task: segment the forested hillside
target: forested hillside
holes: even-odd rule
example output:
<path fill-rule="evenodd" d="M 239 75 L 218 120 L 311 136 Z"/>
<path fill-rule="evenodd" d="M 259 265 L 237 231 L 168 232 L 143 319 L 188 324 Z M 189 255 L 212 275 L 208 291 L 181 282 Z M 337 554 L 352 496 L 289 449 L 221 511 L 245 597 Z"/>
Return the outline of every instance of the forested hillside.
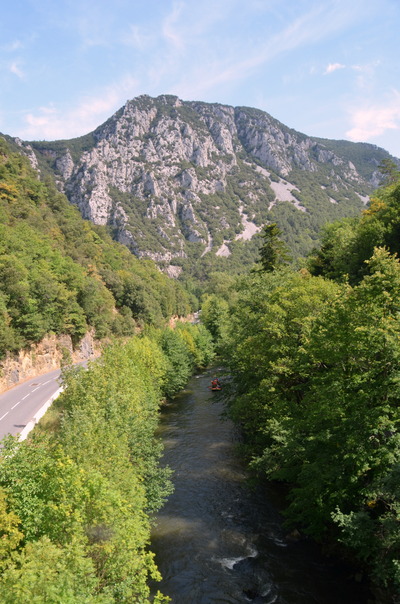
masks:
<path fill-rule="evenodd" d="M 283 248 L 275 245 L 275 263 L 266 262 L 266 254 L 271 252 L 274 237 L 265 239 L 264 260 L 230 292 L 231 305 L 214 294 L 206 298 L 202 318 L 219 339 L 220 349 L 233 376 L 234 393 L 229 404 L 229 413 L 243 430 L 246 454 L 251 467 L 262 476 L 287 483 L 290 489 L 286 514 L 288 525 L 327 544 L 335 543 L 347 558 L 358 563 L 378 588 L 386 591 L 377 601 L 396 601 L 400 590 L 400 494 L 399 490 L 400 446 L 399 424 L 400 376 L 400 262 L 397 256 L 400 244 L 400 182 L 396 170 L 393 183 L 377 191 L 370 206 L 360 218 L 339 222 L 327 228 L 321 249 L 310 258 L 309 267 L 294 272 L 279 255 Z"/>
<path fill-rule="evenodd" d="M 169 279 L 158 270 L 151 260 L 138 260 L 123 245 L 115 243 L 103 228 L 82 219 L 78 211 L 50 182 L 41 182 L 25 157 L 11 150 L 4 139 L 0 139 L 0 358 L 7 350 L 16 351 L 31 342 L 37 342 L 47 333 L 68 334 L 77 342 L 90 327 L 95 329 L 96 337 L 101 338 L 114 334 L 118 336 L 132 334 L 137 326 L 148 324 L 160 325 L 172 315 L 186 315 L 190 310 L 190 299 L 178 283 Z"/>

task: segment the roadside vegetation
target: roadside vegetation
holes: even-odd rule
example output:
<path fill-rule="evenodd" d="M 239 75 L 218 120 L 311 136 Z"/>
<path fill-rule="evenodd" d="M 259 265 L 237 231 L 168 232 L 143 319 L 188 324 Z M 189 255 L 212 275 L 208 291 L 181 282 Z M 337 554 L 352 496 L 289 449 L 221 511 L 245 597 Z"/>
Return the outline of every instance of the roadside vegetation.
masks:
<path fill-rule="evenodd" d="M 25 602 L 59 602 L 64 604 L 150 602 L 149 580 L 160 580 L 149 545 L 152 518 L 172 489 L 169 469 L 159 465 L 163 447 L 155 435 L 160 404 L 165 396 L 171 396 L 182 388 L 194 368 L 207 365 L 214 357 L 211 337 L 203 326 L 181 323 L 175 330 L 150 328 L 149 332 L 130 339 L 122 346 L 119 342 L 106 348 L 101 358 L 91 363 L 88 370 L 70 369 L 64 373 L 65 391 L 54 404 L 41 429 L 35 429 L 30 438 L 22 443 L 11 437 L 4 441 L 0 465 L 0 600 L 6 604 Z M 150 601 L 161 603 L 170 600 L 157 593 Z"/>

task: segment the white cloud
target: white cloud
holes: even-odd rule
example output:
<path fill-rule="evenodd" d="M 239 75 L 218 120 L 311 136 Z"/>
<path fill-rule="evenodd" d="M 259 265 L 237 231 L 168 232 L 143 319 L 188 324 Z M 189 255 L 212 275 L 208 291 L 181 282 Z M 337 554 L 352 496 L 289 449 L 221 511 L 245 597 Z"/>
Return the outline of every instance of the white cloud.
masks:
<path fill-rule="evenodd" d="M 178 32 L 175 26 L 177 23 L 184 7 L 184 5 L 181 1 L 180 3 L 174 3 L 173 9 L 171 13 L 167 16 L 163 24 L 162 30 L 164 36 L 174 47 L 178 49 L 182 49 L 184 45 L 184 41 L 182 36 Z"/>
<path fill-rule="evenodd" d="M 65 111 L 51 104 L 45 107 L 40 107 L 34 112 L 28 113 L 25 117 L 26 126 L 17 134 L 26 140 L 43 140 L 66 139 L 80 136 L 93 130 L 104 120 L 108 119 L 112 113 L 125 103 L 127 99 L 136 95 L 136 81 L 127 76 L 120 82 L 108 88 L 95 97 L 87 97 L 81 100 L 78 105 L 69 110 Z"/>
<path fill-rule="evenodd" d="M 371 89 L 373 87 L 376 68 L 380 65 L 380 61 L 377 60 L 363 65 L 353 65 L 352 68 L 357 74 L 357 85 L 360 89 L 365 90 Z"/>
<path fill-rule="evenodd" d="M 24 73 L 19 66 L 17 62 L 14 61 L 10 66 L 9 68 L 11 73 L 12 73 L 18 77 L 18 78 L 23 79 L 25 75 Z"/>
<path fill-rule="evenodd" d="M 344 69 L 346 66 L 340 63 L 332 63 L 327 66 L 325 71 L 324 74 L 325 75 L 332 73 L 340 69 Z"/>
<path fill-rule="evenodd" d="M 121 36 L 122 43 L 126 45 L 134 48 L 142 52 L 146 50 L 153 42 L 153 36 L 144 31 L 137 25 L 131 24 L 129 28 L 129 32 L 126 34 Z"/>
<path fill-rule="evenodd" d="M 362 65 L 352 65 L 352 69 L 359 72 L 367 74 L 370 74 L 374 72 L 376 67 L 380 65 L 380 60 L 376 60 L 369 63 Z"/>
<path fill-rule="evenodd" d="M 2 49 L 6 51 L 7 52 L 14 52 L 14 51 L 22 49 L 24 45 L 23 44 L 20 40 L 17 39 L 10 43 L 2 46 Z"/>
<path fill-rule="evenodd" d="M 366 142 L 379 136 L 390 130 L 400 130 L 400 91 L 393 91 L 391 98 L 385 104 L 364 106 L 355 108 L 351 113 L 351 120 L 353 127 L 346 132 L 346 136 L 352 140 Z"/>

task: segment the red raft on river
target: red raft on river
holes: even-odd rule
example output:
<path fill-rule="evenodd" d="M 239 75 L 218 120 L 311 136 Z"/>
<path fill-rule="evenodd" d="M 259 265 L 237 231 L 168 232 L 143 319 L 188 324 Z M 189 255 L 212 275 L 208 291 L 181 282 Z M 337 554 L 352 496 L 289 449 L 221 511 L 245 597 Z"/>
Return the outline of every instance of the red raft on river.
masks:
<path fill-rule="evenodd" d="M 210 391 L 219 391 L 223 388 L 222 387 L 218 379 L 219 378 L 215 378 L 211 381 L 211 385 L 208 387 L 212 390 Z"/>

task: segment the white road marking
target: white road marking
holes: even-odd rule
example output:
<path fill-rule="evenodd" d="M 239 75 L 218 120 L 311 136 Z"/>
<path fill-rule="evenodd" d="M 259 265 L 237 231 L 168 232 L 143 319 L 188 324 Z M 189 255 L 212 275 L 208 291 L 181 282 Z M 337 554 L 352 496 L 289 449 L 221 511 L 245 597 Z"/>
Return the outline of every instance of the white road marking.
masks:
<path fill-rule="evenodd" d="M 21 400 L 22 401 L 26 399 L 30 394 L 29 392 L 28 394 L 24 396 Z"/>
<path fill-rule="evenodd" d="M 6 416 L 8 415 L 9 411 L 7 411 L 0 419 L 0 421 Z"/>
<path fill-rule="evenodd" d="M 21 400 L 19 401 L 12 407 L 10 408 L 13 409 L 19 404 L 20 404 Z"/>

